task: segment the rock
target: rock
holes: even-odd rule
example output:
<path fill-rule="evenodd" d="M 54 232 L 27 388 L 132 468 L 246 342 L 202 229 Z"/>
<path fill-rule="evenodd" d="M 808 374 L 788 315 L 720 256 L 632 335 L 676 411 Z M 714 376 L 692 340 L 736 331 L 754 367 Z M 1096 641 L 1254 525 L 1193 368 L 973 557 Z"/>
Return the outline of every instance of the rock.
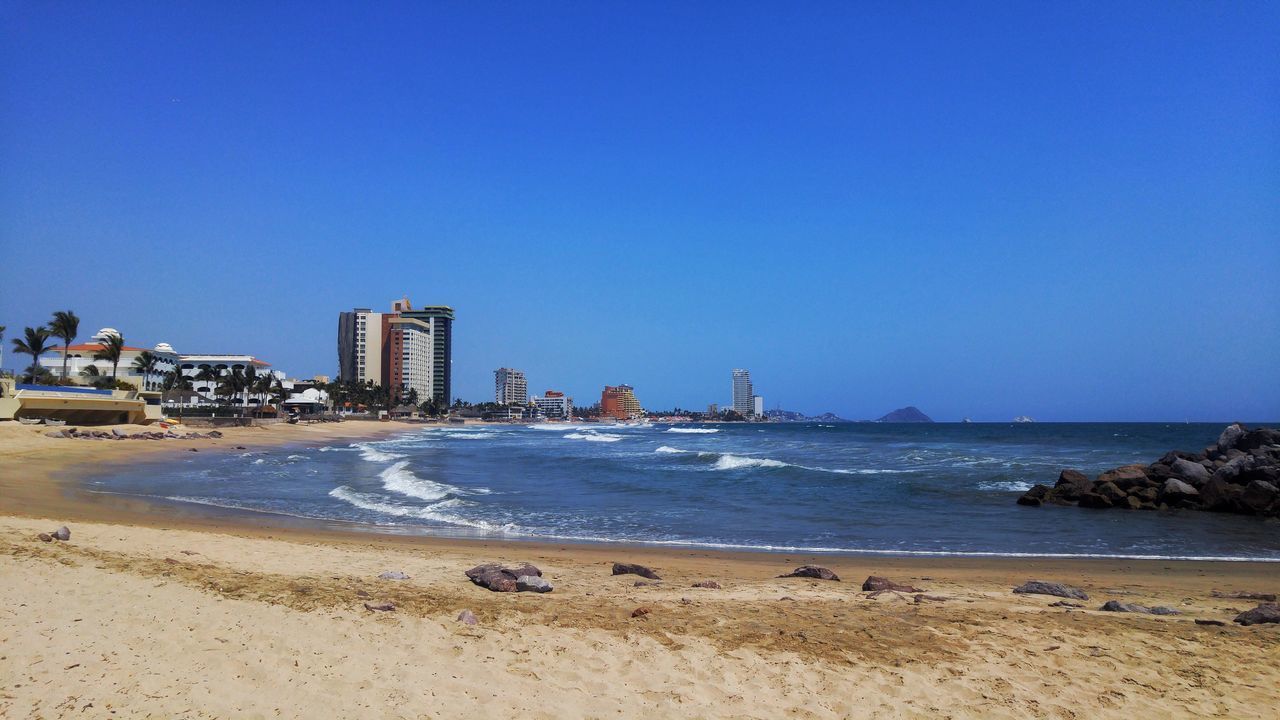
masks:
<path fill-rule="evenodd" d="M 1109 481 L 1101 481 L 1095 485 L 1095 493 L 1104 497 L 1114 505 L 1123 502 L 1127 493 L 1114 483 Z"/>
<path fill-rule="evenodd" d="M 532 565 L 526 564 L 512 568 L 491 563 L 477 566 L 464 572 L 467 576 L 474 583 L 495 592 L 518 592 L 518 579 L 523 576 L 541 577 L 541 571 Z"/>
<path fill-rule="evenodd" d="M 1276 486 L 1268 482 L 1258 480 L 1254 480 L 1245 487 L 1240 499 L 1244 506 L 1256 513 L 1262 514 L 1276 501 L 1280 493 Z"/>
<path fill-rule="evenodd" d="M 1078 501 L 1079 506 L 1083 508 L 1089 508 L 1104 509 L 1113 507 L 1113 502 L 1107 497 L 1097 493 L 1089 492 L 1080 495 Z"/>
<path fill-rule="evenodd" d="M 637 564 L 615 563 L 612 565 L 612 575 L 633 574 L 655 580 L 661 580 L 660 576 L 653 570 L 645 566 Z"/>
<path fill-rule="evenodd" d="M 540 576 L 534 575 L 519 575 L 516 580 L 516 589 L 520 592 L 532 592 L 543 593 L 550 592 L 554 589 L 551 584 Z"/>
<path fill-rule="evenodd" d="M 1144 502 L 1153 503 L 1158 500 L 1159 492 L 1156 488 L 1151 488 L 1142 488 L 1131 492 L 1129 497 L 1135 497 Z"/>
<path fill-rule="evenodd" d="M 111 433 L 114 436 L 118 438 L 123 438 L 128 437 L 129 433 L 121 428 L 112 428 Z"/>
<path fill-rule="evenodd" d="M 1182 458 L 1178 458 L 1172 463 L 1171 468 L 1175 475 L 1194 484 L 1200 484 L 1209 480 L 1210 476 L 1205 467 L 1197 462 L 1193 462 Z"/>
<path fill-rule="evenodd" d="M 1280 429 L 1264 428 L 1260 428 L 1251 431 L 1247 431 L 1236 443 L 1235 447 L 1243 451 L 1250 451 L 1271 446 L 1280 445 Z"/>
<path fill-rule="evenodd" d="M 693 584 L 692 587 L 696 588 L 713 589 L 718 590 L 723 588 L 718 582 L 710 580 L 704 580 Z"/>
<path fill-rule="evenodd" d="M 1173 478 L 1168 478 L 1163 485 L 1161 495 L 1167 501 L 1171 498 L 1175 499 L 1199 496 L 1199 492 L 1195 488 L 1183 481 Z"/>
<path fill-rule="evenodd" d="M 1080 600 L 1088 600 L 1089 596 L 1081 589 L 1059 583 L 1040 581 L 1029 581 L 1012 590 L 1016 594 L 1037 594 L 1055 596 Z"/>
<path fill-rule="evenodd" d="M 1179 614 L 1179 612 L 1170 608 L 1161 606 L 1152 607 L 1148 607 L 1138 604 L 1123 603 L 1115 600 L 1109 600 L 1100 609 L 1101 611 L 1133 613 L 1163 615 L 1170 615 Z"/>
<path fill-rule="evenodd" d="M 661 581 L 638 580 L 633 583 L 633 587 L 640 587 L 659 586 L 661 585 Z"/>
<path fill-rule="evenodd" d="M 797 568 L 790 573 L 778 576 L 781 578 L 798 577 L 811 578 L 825 580 L 839 581 L 839 577 L 833 572 L 825 567 L 808 565 L 804 565 Z"/>
<path fill-rule="evenodd" d="M 223 437 L 223 432 L 216 430 L 214 430 L 207 433 L 206 437 L 211 438 L 219 439 Z"/>
<path fill-rule="evenodd" d="M 1264 593 L 1244 591 L 1228 592 L 1223 592 L 1215 590 L 1211 594 L 1214 598 L 1243 599 L 1256 600 L 1270 602 L 1275 602 L 1277 599 L 1277 595 L 1273 593 Z"/>
<path fill-rule="evenodd" d="M 478 625 L 478 620 L 474 614 L 468 609 L 464 609 L 457 617 L 457 621 L 467 625 Z"/>
<path fill-rule="evenodd" d="M 46 533 L 38 533 L 37 538 L 43 542 L 52 542 L 53 538 L 50 534 Z"/>
<path fill-rule="evenodd" d="M 191 452 L 197 452 L 200 451 L 196 448 L 188 448 L 188 451 Z"/>
<path fill-rule="evenodd" d="M 1083 604 L 1066 601 L 1057 601 L 1050 604 L 1049 607 L 1081 608 L 1085 607 Z"/>
<path fill-rule="evenodd" d="M 386 612 L 395 610 L 396 606 L 390 602 L 384 602 L 375 604 L 367 603 L 363 604 L 366 610 L 381 612 Z"/>
<path fill-rule="evenodd" d="M 1224 622 L 1219 620 L 1205 619 L 1200 619 L 1198 618 L 1194 620 L 1196 625 L 1209 626 L 1225 626 Z"/>
<path fill-rule="evenodd" d="M 1047 486 L 1042 484 L 1036 484 L 1017 499 L 1016 504 L 1036 507 L 1042 505 L 1049 495 L 1052 489 Z"/>
<path fill-rule="evenodd" d="M 1077 501 L 1082 494 L 1092 491 L 1092 483 L 1087 476 L 1077 470 L 1065 469 L 1061 471 L 1052 493 L 1052 498 L 1068 501 Z"/>
<path fill-rule="evenodd" d="M 241 446 L 237 445 L 238 446 L 234 446 L 234 449 L 239 450 L 245 450 L 246 448 L 245 446 Z"/>
<path fill-rule="evenodd" d="M 1129 495 L 1124 500 L 1122 506 L 1132 510 L 1137 510 L 1144 509 L 1144 502 L 1139 498 L 1133 495 Z M 1150 505 L 1150 503 L 1146 503 L 1146 505 Z M 1155 507 L 1152 504 L 1151 507 Z"/>
<path fill-rule="evenodd" d="M 1246 429 L 1239 423 L 1234 423 L 1223 430 L 1219 437 L 1216 447 L 1221 452 L 1225 452 L 1236 447 L 1238 442 L 1246 435 Z"/>
<path fill-rule="evenodd" d="M 1128 465 L 1101 473 L 1098 478 L 1097 485 L 1103 485 L 1109 483 L 1120 489 L 1125 490 L 1142 484 L 1147 481 L 1146 467 L 1142 465 Z"/>
<path fill-rule="evenodd" d="M 69 541 L 71 534 L 69 528 L 62 526 L 51 534 L 54 539 L 61 541 Z"/>
<path fill-rule="evenodd" d="M 1254 469 L 1256 462 L 1256 458 L 1250 455 L 1245 455 L 1231 460 L 1213 472 L 1212 478 L 1230 482 L 1238 482 L 1238 478 Z"/>
<path fill-rule="evenodd" d="M 924 590 L 907 585 L 894 582 L 887 578 L 879 576 L 869 576 L 862 585 L 862 591 L 883 591 L 888 590 L 909 593 L 922 593 Z"/>
<path fill-rule="evenodd" d="M 646 607 L 637 607 L 631 614 L 631 618 L 636 618 L 645 616 L 651 613 L 650 609 Z"/>
<path fill-rule="evenodd" d="M 1202 504 L 1206 510 L 1221 512 L 1232 512 L 1236 511 L 1239 499 L 1243 492 L 1243 488 L 1218 479 L 1211 479 L 1202 485 L 1200 491 Z"/>
<path fill-rule="evenodd" d="M 405 580 L 410 579 L 408 575 L 399 571 L 387 571 L 380 574 L 378 577 L 385 580 Z"/>
<path fill-rule="evenodd" d="M 1233 621 L 1244 626 L 1248 626 L 1256 624 L 1273 623 L 1280 623 L 1280 605 L 1273 603 L 1262 603 L 1253 609 L 1239 614 Z"/>
<path fill-rule="evenodd" d="M 55 431 L 50 431 L 45 433 L 46 437 L 57 438 L 63 438 L 68 437 L 66 431 L 62 430 L 57 430 Z"/>

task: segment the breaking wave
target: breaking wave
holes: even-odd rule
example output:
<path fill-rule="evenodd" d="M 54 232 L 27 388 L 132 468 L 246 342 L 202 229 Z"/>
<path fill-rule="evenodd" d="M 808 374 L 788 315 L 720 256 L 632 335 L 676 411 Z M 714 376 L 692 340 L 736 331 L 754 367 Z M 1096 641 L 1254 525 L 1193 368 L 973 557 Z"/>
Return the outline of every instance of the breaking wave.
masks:
<path fill-rule="evenodd" d="M 592 432 L 592 431 L 581 433 L 570 433 L 563 436 L 566 439 L 582 440 L 596 442 L 616 442 L 623 439 L 623 436 L 614 434 Z"/>
<path fill-rule="evenodd" d="M 668 429 L 664 432 L 673 433 L 696 434 L 707 434 L 718 433 L 720 430 L 716 428 L 689 428 L 673 427 Z"/>

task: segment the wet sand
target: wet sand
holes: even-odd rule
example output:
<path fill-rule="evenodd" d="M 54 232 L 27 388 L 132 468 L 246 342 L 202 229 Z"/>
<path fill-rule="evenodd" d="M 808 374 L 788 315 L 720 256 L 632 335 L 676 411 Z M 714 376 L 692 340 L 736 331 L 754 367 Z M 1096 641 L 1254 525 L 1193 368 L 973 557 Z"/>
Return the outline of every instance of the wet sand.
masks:
<path fill-rule="evenodd" d="M 380 535 L 246 514 L 218 516 L 79 491 L 75 481 L 84 466 L 156 459 L 193 447 L 207 453 L 294 443 L 318 444 L 384 435 L 418 427 L 374 422 L 230 430 L 221 440 L 85 441 L 46 438 L 41 430 L 0 423 L 0 717 L 351 717 L 451 717 L 478 712 L 509 712 L 534 717 L 1265 717 L 1280 703 L 1280 626 L 1236 627 L 1230 619 L 1256 602 L 1211 597 L 1214 590 L 1280 591 L 1280 565 L 1269 563 L 790 555 Z M 462 571 L 485 561 L 534 562 L 556 589 L 550 594 L 497 594 L 471 584 Z M 1029 579 L 1057 580 L 1088 590 L 1084 609 L 1052 607 L 1057 597 L 1012 594 L 1011 588 Z M 1106 599 L 1175 607 L 1181 615 L 1162 617 L 1098 612 Z M 662 574 L 662 584 L 637 587 L 635 575 L 611 576 L 614 561 L 644 563 Z M 871 573 L 927 590 L 869 596 L 859 585 Z M 806 562 L 833 568 L 844 582 L 775 577 Z M 66 523 L 73 533 L 68 543 L 42 542 L 35 536 Z M 476 627 L 455 622 L 463 608 L 479 617 Z M 404 571 L 408 581 L 379 580 L 379 572 Z M 1227 621 L 1225 627 L 1197 626 L 1195 618 Z M 397 606 L 388 613 L 364 609 L 383 601 Z M 690 587 L 701 580 L 716 580 L 722 590 Z"/>

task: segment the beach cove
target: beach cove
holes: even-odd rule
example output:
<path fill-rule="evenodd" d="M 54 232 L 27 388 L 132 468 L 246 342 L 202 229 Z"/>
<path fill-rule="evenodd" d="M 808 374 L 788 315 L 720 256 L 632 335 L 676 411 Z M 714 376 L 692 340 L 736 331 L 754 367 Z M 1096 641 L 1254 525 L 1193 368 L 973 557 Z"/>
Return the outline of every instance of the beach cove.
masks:
<path fill-rule="evenodd" d="M 416 428 L 382 423 L 235 429 L 215 440 L 81 442 L 47 438 L 30 428 L 0 427 L 0 571 L 5 612 L 0 712 L 7 716 L 140 715 L 207 717 L 341 716 L 440 717 L 517 708 L 534 717 L 663 715 L 741 717 L 1115 717 L 1143 715 L 1264 717 L 1277 702 L 1277 626 L 1236 627 L 1230 619 L 1257 603 L 1213 594 L 1275 590 L 1278 567 L 1274 563 L 1107 559 L 920 557 L 728 552 L 700 549 L 375 534 L 262 514 L 175 512 L 174 506 L 82 492 L 75 481 L 84 468 L 199 452 L 375 441 Z M 556 588 L 550 594 L 492 593 L 467 581 L 464 571 L 483 562 L 533 562 Z M 1029 579 L 1064 582 L 1089 593 L 1081 608 L 1053 606 L 1063 598 L 1010 592 Z M 1098 612 L 1112 600 L 1178 609 L 1176 617 Z M 867 575 L 885 576 L 925 591 L 871 594 L 860 589 Z M 830 567 L 842 582 L 776 577 L 807 563 Z M 635 562 L 657 570 L 661 583 L 610 573 L 613 562 Z M 70 541 L 42 543 L 36 536 L 66 523 Z M 466 609 L 478 618 L 476 626 L 455 620 Z M 380 580 L 383 572 L 403 572 L 407 580 Z M 692 588 L 710 579 L 723 589 Z"/>

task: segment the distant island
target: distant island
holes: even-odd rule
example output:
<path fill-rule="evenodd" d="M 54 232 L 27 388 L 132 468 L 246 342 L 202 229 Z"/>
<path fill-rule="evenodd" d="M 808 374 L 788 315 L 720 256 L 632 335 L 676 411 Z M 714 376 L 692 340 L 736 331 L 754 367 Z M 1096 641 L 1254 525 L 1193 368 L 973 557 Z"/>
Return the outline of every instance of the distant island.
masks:
<path fill-rule="evenodd" d="M 913 406 L 907 407 L 895 410 L 877 419 L 876 422 L 891 423 L 934 423 L 932 419 L 917 408 Z"/>

